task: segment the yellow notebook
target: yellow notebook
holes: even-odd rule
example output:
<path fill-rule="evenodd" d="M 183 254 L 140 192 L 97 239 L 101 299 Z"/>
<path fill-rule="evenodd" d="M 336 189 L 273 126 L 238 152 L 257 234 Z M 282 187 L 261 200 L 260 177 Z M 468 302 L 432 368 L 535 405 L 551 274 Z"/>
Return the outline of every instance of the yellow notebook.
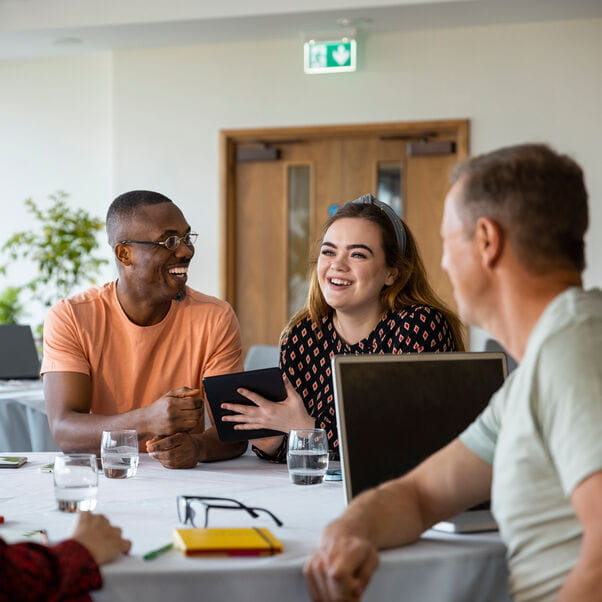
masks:
<path fill-rule="evenodd" d="M 174 544 L 188 555 L 214 555 L 245 556 L 272 555 L 282 552 L 282 544 L 267 528 L 192 528 L 188 529 L 174 529 Z"/>

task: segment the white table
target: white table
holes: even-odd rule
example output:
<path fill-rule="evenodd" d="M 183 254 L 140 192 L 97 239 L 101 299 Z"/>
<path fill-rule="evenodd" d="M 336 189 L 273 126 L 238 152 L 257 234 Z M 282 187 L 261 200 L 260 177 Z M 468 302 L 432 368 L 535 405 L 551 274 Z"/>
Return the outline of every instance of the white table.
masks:
<path fill-rule="evenodd" d="M 143 454 L 136 478 L 125 480 L 100 479 L 97 511 L 106 514 L 134 542 L 130 555 L 103 567 L 104 589 L 94 595 L 96 599 L 113 602 L 183 600 L 215 600 L 305 601 L 309 598 L 301 570 L 323 527 L 340 513 L 345 505 L 341 482 L 326 482 L 317 486 L 298 486 L 290 483 L 285 466 L 267 463 L 248 455 L 231 461 L 200 465 L 190 470 L 167 470 L 154 460 Z M 381 564 L 365 595 L 366 601 L 459 602 L 508 602 L 505 549 L 497 534 L 457 535 L 429 532 L 414 545 L 381 553 Z M 140 556 L 171 541 L 173 528 L 179 526 L 176 510 L 177 494 L 206 495 L 233 497 L 249 505 L 269 508 L 285 525 L 279 528 L 267 518 L 251 519 L 244 513 L 210 510 L 210 526 L 267 526 L 280 538 L 284 545 L 284 553 L 273 557 L 229 558 L 185 557 L 175 549 L 151 561 L 144 562 Z M 6 517 L 6 527 L 22 529 L 46 528 L 52 541 L 57 541 L 69 535 L 76 517 L 56 510 L 51 474 L 39 472 L 39 468 L 53 459 L 53 454 L 31 453 L 29 463 L 17 470 L 4 470 L 0 477 L 0 513 Z"/>
<path fill-rule="evenodd" d="M 59 449 L 52 436 L 49 428 L 41 380 L 31 381 L 0 381 L 0 452 L 54 451 Z"/>

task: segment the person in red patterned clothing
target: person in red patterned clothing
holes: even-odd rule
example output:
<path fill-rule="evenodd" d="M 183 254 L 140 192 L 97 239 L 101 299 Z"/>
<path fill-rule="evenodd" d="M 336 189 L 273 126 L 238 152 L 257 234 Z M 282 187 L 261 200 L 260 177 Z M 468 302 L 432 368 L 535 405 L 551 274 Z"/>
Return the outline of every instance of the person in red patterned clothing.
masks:
<path fill-rule="evenodd" d="M 282 335 L 280 364 L 288 394 L 285 402 L 273 403 L 252 392 L 240 389 L 256 406 L 226 403 L 221 407 L 238 413 L 222 419 L 237 423 L 236 429 L 270 428 L 286 433 L 293 428 L 324 428 L 328 434 L 330 459 L 338 459 L 338 441 L 330 358 L 336 354 L 364 354 L 463 351 L 462 328 L 459 319 L 436 295 L 428 282 L 421 257 L 411 232 L 390 207 L 368 194 L 341 207 L 325 224 L 311 264 L 310 285 L 307 306 L 291 318 Z M 286 435 L 253 440 L 254 450 L 261 458 L 285 462 L 287 440 Z"/>
<path fill-rule="evenodd" d="M 21 600 L 47 602 L 67 601 L 72 602 L 87 602 L 91 600 L 88 592 L 102 588 L 102 578 L 98 566 L 111 561 L 121 553 L 128 553 L 132 542 L 121 537 L 121 528 L 112 526 L 105 516 L 82 512 L 71 538 L 51 547 L 32 543 L 20 543 L 9 545 L 0 538 L 0 602 L 16 602 Z"/>

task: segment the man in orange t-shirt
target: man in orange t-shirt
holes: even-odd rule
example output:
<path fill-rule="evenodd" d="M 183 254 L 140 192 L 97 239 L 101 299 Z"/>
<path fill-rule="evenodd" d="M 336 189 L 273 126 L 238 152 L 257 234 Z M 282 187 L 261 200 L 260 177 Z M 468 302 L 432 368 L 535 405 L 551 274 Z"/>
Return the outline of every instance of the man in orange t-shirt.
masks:
<path fill-rule="evenodd" d="M 204 431 L 202 377 L 241 370 L 241 347 L 238 323 L 230 306 L 225 302 L 186 287 L 188 265 L 194 254 L 194 235 L 179 208 L 167 197 L 151 191 L 132 191 L 115 198 L 107 213 L 107 235 L 114 250 L 119 276 L 118 280 L 61 301 L 48 312 L 44 327 L 44 354 L 42 370 L 49 422 L 55 440 L 65 452 L 99 452 L 101 431 L 128 428 L 137 429 L 141 446 L 168 468 L 189 468 L 199 462 L 225 459 L 241 455 L 247 443 L 221 443 L 213 426 Z"/>

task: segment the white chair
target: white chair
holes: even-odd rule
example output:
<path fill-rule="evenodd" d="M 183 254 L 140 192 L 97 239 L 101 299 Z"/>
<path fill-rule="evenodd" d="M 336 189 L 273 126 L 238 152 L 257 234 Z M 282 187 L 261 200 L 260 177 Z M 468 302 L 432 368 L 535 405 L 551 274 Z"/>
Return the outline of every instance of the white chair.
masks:
<path fill-rule="evenodd" d="M 259 345 L 254 345 L 249 348 L 244 361 L 244 371 L 279 366 L 279 346 Z"/>

